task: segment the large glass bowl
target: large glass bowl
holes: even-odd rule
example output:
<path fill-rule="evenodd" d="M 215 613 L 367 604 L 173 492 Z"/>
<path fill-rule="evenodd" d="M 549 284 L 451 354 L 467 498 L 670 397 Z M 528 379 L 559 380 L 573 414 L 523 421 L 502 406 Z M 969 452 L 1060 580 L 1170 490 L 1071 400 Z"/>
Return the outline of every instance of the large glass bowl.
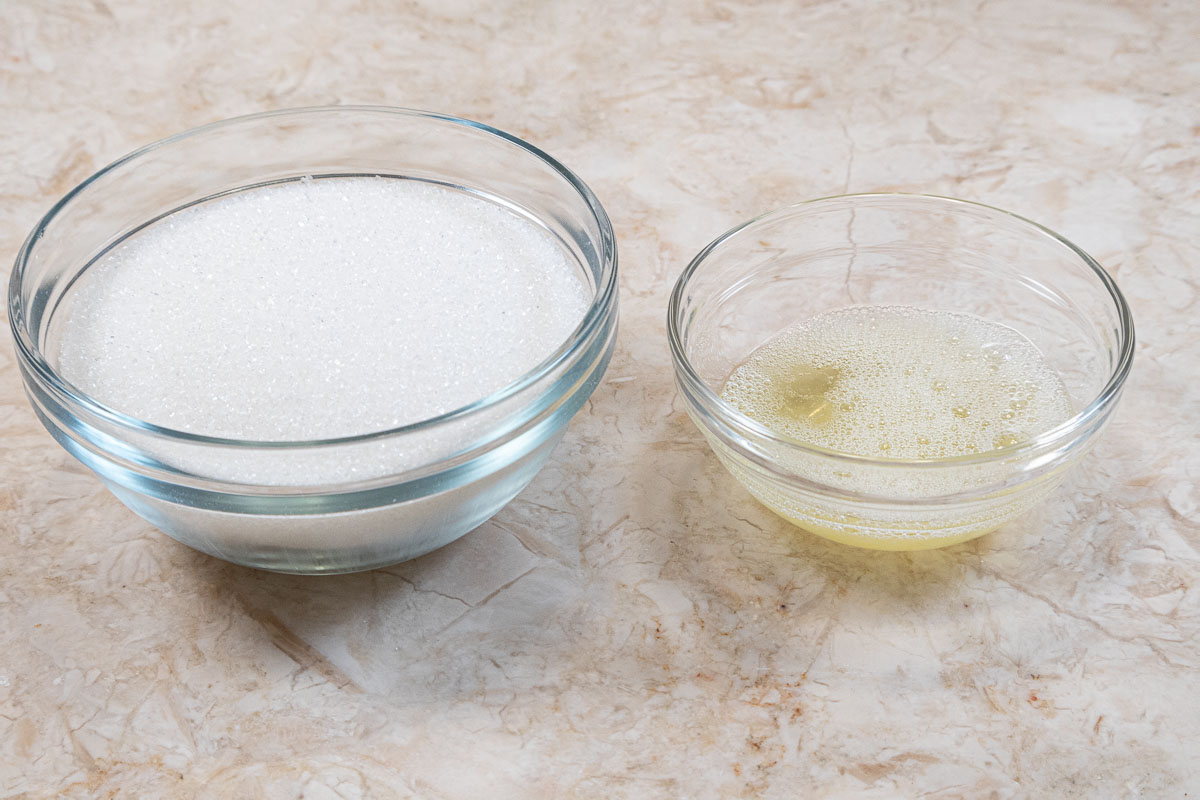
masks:
<path fill-rule="evenodd" d="M 668 332 L 678 387 L 690 414 L 723 464 L 762 503 L 804 529 L 843 543 L 889 550 L 926 549 L 964 541 L 991 531 L 1043 499 L 1094 440 L 1115 407 L 1132 362 L 1134 333 L 1128 306 L 1110 276 L 1091 257 L 1059 235 L 1018 216 L 975 203 L 937 197 L 897 194 L 871 194 L 828 198 L 779 209 L 727 232 L 702 250 L 678 279 L 669 303 Z M 719 396 L 726 379 L 757 348 L 787 328 L 828 310 L 857 305 L 899 305 L 972 314 L 1013 328 L 1031 341 L 1062 379 L 1076 412 L 1069 420 L 1022 443 L 985 453 L 923 460 L 868 457 L 823 449 L 778 434 L 738 411 Z"/>
<path fill-rule="evenodd" d="M 611 356 L 617 325 L 617 254 L 611 223 L 596 197 L 575 175 L 545 153 L 514 137 L 478 123 L 430 113 L 375 107 L 330 107 L 272 112 L 207 125 L 147 146 L 106 167 L 68 194 L 39 222 L 18 254 L 10 284 L 9 314 L 22 376 L 35 411 L 51 434 L 131 509 L 184 544 L 238 564 L 293 573 L 338 573 L 372 568 L 415 557 L 445 544 L 477 526 L 512 499 L 532 479 L 600 379 Z M 136 420 L 100 403 L 63 379 L 56 368 L 57 344 L 69 309 L 72 284 L 106 251 L 148 223 L 207 198 L 256 186 L 314 176 L 392 176 L 434 182 L 503 203 L 542 225 L 574 260 L 593 297 L 578 328 L 539 366 L 493 395 L 435 418 L 393 429 L 322 441 L 257 442 L 201 436 Z"/>

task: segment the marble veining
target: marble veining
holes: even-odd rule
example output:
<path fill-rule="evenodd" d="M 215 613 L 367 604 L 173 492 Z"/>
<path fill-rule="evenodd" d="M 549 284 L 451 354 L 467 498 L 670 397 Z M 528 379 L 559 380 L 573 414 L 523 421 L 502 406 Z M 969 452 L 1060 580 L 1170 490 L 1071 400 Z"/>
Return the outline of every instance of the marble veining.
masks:
<path fill-rule="evenodd" d="M 416 561 L 364 574 L 310 580 L 255 572 L 200 556 L 156 532 L 121 506 L 41 429 L 23 395 L 10 346 L 0 352 L 0 797 L 394 798 L 1193 797 L 1200 791 L 1200 407 L 1197 292 L 1200 287 L 1200 12 L 1192 2 L 982 0 L 973 2 L 663 0 L 601 3 L 457 0 L 151 3 L 135 0 L 10 0 L 0 5 L 0 243 L 5 271 L 35 220 L 72 185 L 133 147 L 203 122 L 264 109 L 336 103 L 376 103 L 434 109 L 481 120 L 524 137 L 558 157 L 590 183 L 612 216 L 622 252 L 622 330 L 610 371 L 540 476 L 510 507 L 461 541 Z M 719 466 L 675 399 L 664 332 L 665 302 L 675 276 L 707 240 L 750 215 L 810 197 L 876 189 L 956 195 L 1016 211 L 1059 230 L 1104 262 L 1128 296 L 1139 329 L 1136 365 L 1118 416 L 1084 465 L 1042 509 L 984 539 L 941 551 L 901 554 L 856 551 L 798 533 L 756 504 Z"/>

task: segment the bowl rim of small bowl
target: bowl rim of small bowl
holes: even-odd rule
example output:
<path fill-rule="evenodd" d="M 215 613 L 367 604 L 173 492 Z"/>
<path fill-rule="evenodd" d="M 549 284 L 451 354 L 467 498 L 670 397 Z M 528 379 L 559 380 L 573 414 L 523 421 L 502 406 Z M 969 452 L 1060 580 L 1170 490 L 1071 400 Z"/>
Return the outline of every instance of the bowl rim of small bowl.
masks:
<path fill-rule="evenodd" d="M 615 312 L 618 290 L 618 250 L 611 221 L 596 195 L 582 179 L 552 156 L 529 142 L 485 123 L 434 111 L 386 105 L 328 105 L 277 109 L 232 117 L 196 126 L 136 148 L 93 173 L 61 197 L 37 222 L 17 253 L 8 288 L 9 323 L 20 361 L 45 385 L 87 413 L 138 432 L 191 443 L 227 447 L 284 450 L 342 446 L 363 443 L 425 431 L 450 422 L 480 415 L 533 385 L 582 352 Z M 139 419 L 104 404 L 64 379 L 49 363 L 30 335 L 21 291 L 30 255 L 45 230 L 66 206 L 101 177 L 159 149 L 227 127 L 271 118 L 344 113 L 407 117 L 470 128 L 514 146 L 550 167 L 577 193 L 598 226 L 600 236 L 595 248 L 602 269 L 583 319 L 552 353 L 530 370 L 485 397 L 435 416 L 385 429 L 344 436 L 303 440 L 258 440 L 208 435 L 181 430 Z"/>
<path fill-rule="evenodd" d="M 741 435 L 809 456 L 822 457 L 852 465 L 886 468 L 932 468 L 981 464 L 1032 456 L 1070 442 L 1082 433 L 1086 436 L 1095 431 L 1088 426 L 1116 401 L 1131 370 L 1135 344 L 1134 324 L 1128 304 L 1115 281 L 1095 259 L 1061 234 L 1018 214 L 983 203 L 940 195 L 908 192 L 867 192 L 825 196 L 772 209 L 730 228 L 703 247 L 680 274 L 671 292 L 667 314 L 667 334 L 676 377 L 698 395 L 708 410 Z M 1119 327 L 1117 356 L 1105 384 L 1089 403 L 1065 421 L 1019 444 L 982 453 L 924 459 L 865 456 L 829 449 L 777 433 L 730 405 L 698 374 L 685 353 L 680 316 L 685 292 L 691 280 L 702 268 L 711 254 L 722 245 L 766 220 L 781 217 L 834 201 L 873 202 L 891 200 L 916 200 L 949 209 L 956 207 L 979 209 L 1015 220 L 1064 247 L 1092 271 L 1106 290 L 1117 312 Z"/>

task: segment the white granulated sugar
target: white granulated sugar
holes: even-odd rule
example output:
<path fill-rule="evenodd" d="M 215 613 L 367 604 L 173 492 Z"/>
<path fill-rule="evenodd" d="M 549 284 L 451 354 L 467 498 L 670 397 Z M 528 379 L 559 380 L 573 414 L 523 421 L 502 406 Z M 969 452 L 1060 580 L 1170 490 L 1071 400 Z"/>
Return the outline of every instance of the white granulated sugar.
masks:
<path fill-rule="evenodd" d="M 582 320 L 591 297 L 576 265 L 547 231 L 517 213 L 476 196 L 412 180 L 381 178 L 322 178 L 256 188 L 203 203 L 169 216 L 128 240 L 88 270 L 71 297 L 57 365 L 66 379 L 88 394 L 125 414 L 167 427 L 213 436 L 274 441 L 319 439 L 377 431 L 429 418 L 481 399 L 527 373 L 559 348 Z"/>

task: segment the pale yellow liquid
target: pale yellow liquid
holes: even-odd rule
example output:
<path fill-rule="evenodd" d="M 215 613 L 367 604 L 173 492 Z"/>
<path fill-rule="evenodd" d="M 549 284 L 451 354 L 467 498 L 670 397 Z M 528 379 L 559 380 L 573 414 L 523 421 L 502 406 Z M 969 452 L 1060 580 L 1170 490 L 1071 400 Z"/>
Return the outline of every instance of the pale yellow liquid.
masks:
<path fill-rule="evenodd" d="M 778 335 L 754 352 L 726 381 L 721 397 L 778 434 L 828 450 L 880 459 L 937 459 L 1006 450 L 1069 419 L 1073 409 L 1063 383 L 1033 344 L 1011 328 L 973 315 L 896 306 L 859 306 L 823 313 Z M 1004 521 L 1004 513 L 977 520 L 932 515 L 914 529 L 911 521 L 878 519 L 859 526 L 835 509 L 804 509 L 768 491 L 754 491 L 760 500 L 789 520 L 832 539 L 878 549 L 920 549 L 972 538 Z M 948 495 L 968 487 L 974 473 L 964 470 L 891 470 L 885 480 L 877 474 L 837 474 L 843 488 L 892 496 Z"/>

